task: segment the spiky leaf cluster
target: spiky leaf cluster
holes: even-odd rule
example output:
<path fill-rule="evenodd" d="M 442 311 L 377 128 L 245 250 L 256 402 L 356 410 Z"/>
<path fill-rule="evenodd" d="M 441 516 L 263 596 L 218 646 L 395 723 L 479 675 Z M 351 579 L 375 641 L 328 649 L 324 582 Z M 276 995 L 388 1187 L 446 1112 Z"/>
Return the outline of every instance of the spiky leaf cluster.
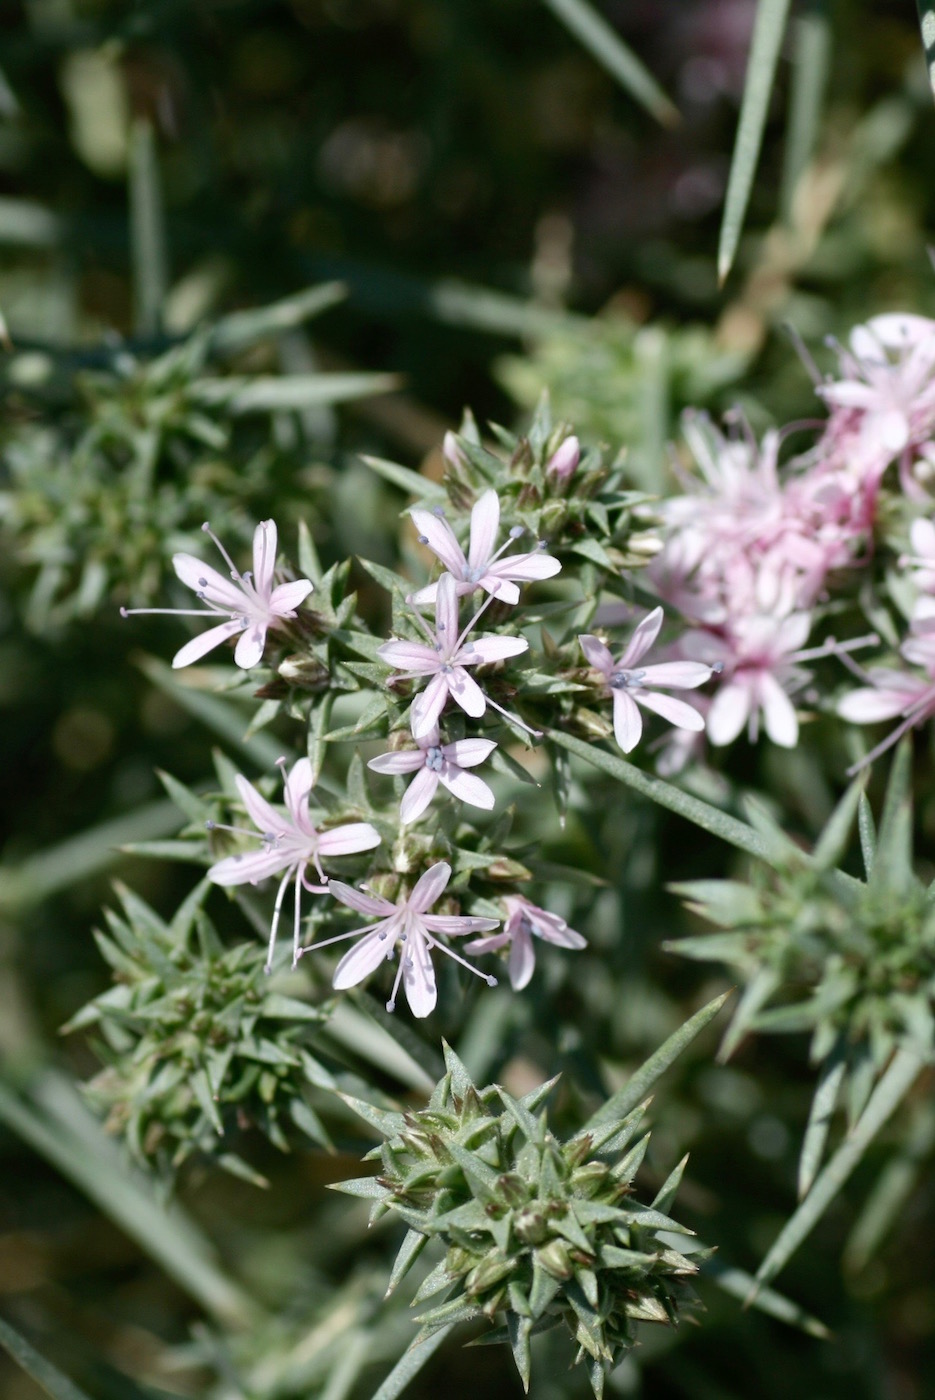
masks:
<path fill-rule="evenodd" d="M 309 1086 L 332 1087 L 332 1078 L 307 1047 L 317 1027 L 327 1019 L 321 1010 L 279 991 L 263 973 L 264 951 L 258 941 L 225 948 L 199 906 L 205 893 L 201 884 L 168 925 L 131 891 L 120 889 L 122 913 L 107 911 L 107 932 L 96 935 L 101 952 L 114 971 L 114 986 L 84 1007 L 66 1029 L 95 1028 L 101 1035 L 100 1053 L 106 1067 L 86 1086 L 91 1103 L 106 1113 L 108 1128 L 123 1137 L 133 1155 L 168 1178 L 194 1153 L 207 1154 L 233 1173 L 253 1177 L 252 1171 L 224 1141 L 247 1129 L 258 1129 L 283 1151 L 288 1148 L 286 1131 L 291 1123 L 319 1143 L 328 1144 L 327 1132 L 307 1100 Z"/>
<path fill-rule="evenodd" d="M 21 355 L 9 362 L 1 388 L 11 391 L 15 407 L 41 405 L 46 411 L 42 425 L 19 424 L 0 454 L 0 525 L 19 559 L 36 574 L 27 605 L 29 620 L 36 628 L 92 615 L 109 596 L 137 607 L 158 602 L 173 548 L 200 552 L 199 527 L 208 518 L 232 550 L 249 543 L 257 518 L 267 510 L 281 455 L 266 432 L 256 435 L 239 427 L 245 416 L 332 401 L 379 388 L 378 376 L 230 374 L 231 360 L 333 304 L 342 291 L 331 285 L 312 289 L 265 308 L 231 315 L 173 344 L 119 345 L 81 356 Z"/>
<path fill-rule="evenodd" d="M 811 1033 L 811 1058 L 822 1067 L 800 1174 L 800 1187 L 806 1191 L 817 1169 L 836 1104 L 844 1103 L 851 1126 L 858 1119 L 874 1086 L 896 1049 L 903 1046 L 927 1059 L 935 1042 L 935 900 L 914 872 L 912 846 L 911 745 L 907 740 L 896 753 L 878 835 L 859 779 L 843 798 L 810 858 L 789 843 L 770 870 L 760 870 L 750 883 L 705 880 L 674 885 L 693 911 L 719 928 L 715 933 L 679 940 L 670 949 L 692 958 L 723 961 L 740 975 L 746 986 L 720 1051 L 725 1059 L 748 1031 Z M 855 879 L 837 868 L 846 853 L 855 815 L 858 811 L 865 879 Z"/>
<path fill-rule="evenodd" d="M 547 398 L 541 398 L 526 434 L 518 435 L 495 424 L 489 425 L 497 443 L 484 445 L 472 414 L 466 412 L 459 435 L 449 435 L 446 445 L 442 487 L 435 487 L 424 479 L 394 464 L 371 461 L 370 465 L 431 507 L 444 502 L 456 533 L 467 520 L 472 505 L 483 492 L 493 487 L 501 502 L 501 528 L 523 527 L 526 538 L 546 541 L 550 552 L 563 558 L 564 568 L 592 566 L 594 585 L 613 588 L 620 570 L 640 568 L 662 547 L 651 529 L 650 497 L 626 484 L 622 455 L 609 466 L 598 449 L 583 449 L 576 469 L 567 477 L 547 470 L 554 455 L 573 431 L 567 422 L 554 422 Z"/>
<path fill-rule="evenodd" d="M 648 1208 L 634 1198 L 634 1180 L 649 1143 L 643 1124 L 646 1102 L 623 1116 L 612 1116 L 562 1142 L 550 1131 L 543 1106 L 555 1080 L 517 1100 L 498 1084 L 477 1090 L 457 1056 L 445 1046 L 447 1071 L 424 1110 L 392 1115 L 356 1101 L 352 1106 L 386 1135 L 384 1144 L 369 1155 L 381 1161 L 378 1176 L 340 1184 L 336 1189 L 373 1199 L 372 1219 L 392 1211 L 410 1227 L 392 1272 L 390 1288 L 396 1287 L 428 1240 L 439 1239 L 447 1253 L 417 1289 L 416 1303 L 443 1293 L 443 1299 L 420 1314 L 423 1336 L 455 1323 L 483 1317 L 501 1324 L 483 1341 L 508 1341 L 526 1388 L 530 1372 L 530 1336 L 564 1324 L 577 1345 L 576 1361 L 586 1361 L 595 1395 L 601 1395 L 606 1370 L 615 1367 L 634 1343 L 637 1322 L 672 1324 L 696 1300 L 688 1280 L 698 1272 L 699 1252 L 689 1258 L 671 1246 L 666 1235 L 692 1233 L 667 1216 L 685 1165 L 681 1162 Z"/>

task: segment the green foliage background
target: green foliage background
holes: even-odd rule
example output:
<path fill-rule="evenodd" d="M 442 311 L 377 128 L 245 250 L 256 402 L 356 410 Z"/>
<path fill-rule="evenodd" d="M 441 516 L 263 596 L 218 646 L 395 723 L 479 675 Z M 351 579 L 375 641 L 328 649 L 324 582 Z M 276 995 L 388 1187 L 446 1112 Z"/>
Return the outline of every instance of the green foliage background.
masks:
<path fill-rule="evenodd" d="M 326 563 L 358 551 L 391 566 L 400 495 L 360 465 L 362 452 L 437 471 L 440 439 L 469 403 L 480 421 L 520 422 L 544 388 L 585 441 L 627 447 L 636 486 L 659 487 L 681 407 L 743 405 L 755 425 L 816 414 L 809 380 L 781 331 L 790 321 L 823 364 L 823 339 L 884 308 L 935 311 L 931 265 L 933 112 L 912 5 L 849 0 L 794 9 L 739 260 L 723 290 L 716 283 L 718 232 L 755 6 L 747 0 L 618 0 L 601 8 L 684 113 L 673 130 L 655 123 L 538 0 L 31 0 L 0 11 L 0 305 L 13 347 L 3 354 L 0 690 L 4 739 L 3 863 L 0 867 L 0 1311 L 93 1396 L 369 1397 L 414 1330 L 404 1305 L 380 1308 L 395 1237 L 366 1233 L 364 1212 L 323 1190 L 327 1181 L 354 1175 L 367 1140 L 348 1114 L 332 1157 L 304 1147 L 285 1158 L 249 1135 L 244 1149 L 269 1192 L 191 1164 L 178 1185 L 186 1219 L 167 1235 L 143 1181 L 131 1185 L 115 1154 L 99 1157 L 72 1083 L 98 1068 L 86 1044 L 58 1028 L 109 982 L 92 937 L 115 873 L 167 918 L 193 883 L 186 866 L 117 856 L 118 844 L 172 836 L 180 821 L 154 770 L 201 785 L 212 735 L 139 653 L 167 656 L 180 642 L 173 624 L 130 630 L 116 607 L 159 598 L 167 555 L 192 539 L 206 513 L 233 544 L 273 507 L 290 554 L 304 518 Z M 618 1394 L 657 1397 L 925 1397 L 935 1367 L 930 1118 L 920 1098 L 899 1165 L 906 1183 L 887 1242 L 868 1252 L 852 1232 L 874 1176 L 874 1153 L 783 1276 L 783 1290 L 833 1330 L 822 1343 L 707 1289 L 702 1327 L 651 1336 L 611 1382 Z M 738 873 L 733 855 L 608 781 L 593 830 L 543 819 L 540 835 L 553 859 L 614 877 L 588 914 L 589 953 L 539 970 L 563 1010 L 560 1034 L 547 1022 L 544 991 L 498 995 L 467 1026 L 462 1053 L 477 1081 L 565 1075 L 589 1103 L 602 1091 L 585 1078 L 588 1043 L 607 1046 L 621 1078 L 722 983 L 661 950 L 662 941 L 697 929 L 662 884 Z M 682 1216 L 733 1265 L 753 1270 L 789 1211 L 812 1084 L 803 1036 L 754 1041 L 721 1068 L 710 1031 L 671 1074 L 657 1104 L 647 1179 L 658 1189 L 678 1155 L 692 1149 Z M 766 783 L 794 836 L 813 841 L 833 805 L 834 754 L 822 765 L 743 752 L 731 760 L 733 782 Z M 292 402 L 239 411 L 231 388 L 179 393 L 177 385 L 322 372 L 397 374 L 395 393 L 316 395 L 306 379 Z M 517 1392 L 507 1352 L 444 1348 L 413 1385 L 412 1395 Z M 337 279 L 347 295 L 277 338 L 236 327 L 208 344 L 198 329 Z M 535 1400 L 585 1393 L 586 1382 L 545 1349 L 532 1374 Z M 37 1385 L 0 1358 L 0 1391 L 11 1400 L 35 1400 Z M 935 813 L 923 790 L 918 815 L 923 868 Z M 159 491 L 133 495 L 152 453 Z"/>

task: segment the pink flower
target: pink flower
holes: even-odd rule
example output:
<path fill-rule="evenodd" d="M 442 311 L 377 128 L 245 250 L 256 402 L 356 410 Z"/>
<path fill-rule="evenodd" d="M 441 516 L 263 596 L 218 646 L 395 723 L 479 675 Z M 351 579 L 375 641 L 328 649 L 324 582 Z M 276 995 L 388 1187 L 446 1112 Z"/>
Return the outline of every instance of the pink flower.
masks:
<path fill-rule="evenodd" d="M 416 773 L 400 804 L 401 824 L 408 824 L 418 819 L 429 805 L 440 783 L 461 801 L 486 810 L 493 809 L 495 799 L 490 787 L 479 777 L 464 770 L 481 764 L 497 746 L 494 741 L 479 738 L 467 739 L 441 744 L 438 729 L 434 728 L 419 740 L 417 749 L 394 750 L 369 760 L 368 767 L 380 773 L 393 774 Z"/>
<path fill-rule="evenodd" d="M 856 724 L 867 724 L 902 716 L 902 722 L 862 760 L 850 769 L 849 774 L 868 765 L 898 741 L 909 729 L 919 726 L 935 714 L 935 632 L 927 631 L 905 641 L 900 649 L 901 655 L 912 664 L 922 667 L 926 674 L 922 676 L 889 668 L 872 668 L 864 674 L 868 684 L 849 693 L 838 703 L 837 712 L 843 718 Z"/>
<path fill-rule="evenodd" d="M 428 912 L 444 892 L 451 875 L 451 867 L 445 862 L 438 862 L 421 876 L 410 894 L 394 902 L 369 894 L 337 881 L 330 882 L 330 892 L 341 902 L 375 921 L 364 926 L 302 949 L 304 954 L 352 937 L 360 939 L 341 959 L 334 973 L 333 985 L 336 990 L 344 990 L 361 982 L 384 961 L 391 961 L 399 946 L 400 959 L 387 1010 L 393 1012 L 401 979 L 411 1011 L 418 1018 L 427 1016 L 435 1008 L 437 996 L 431 953 L 436 947 L 493 987 L 497 979 L 478 971 L 433 935 L 459 936 L 496 927 L 499 921 L 481 917 L 432 915 Z"/>
<path fill-rule="evenodd" d="M 801 684 L 807 676 L 795 666 L 811 625 L 810 613 L 795 613 L 785 617 L 757 615 L 737 618 L 721 637 L 694 632 L 683 639 L 683 645 L 696 654 L 707 655 L 719 654 L 724 666 L 724 678 L 711 703 L 707 719 L 708 738 L 714 746 L 724 746 L 734 741 L 746 725 L 751 743 L 756 741 L 761 713 L 767 735 L 776 745 L 791 748 L 798 742 L 798 719 L 786 688 Z"/>
<path fill-rule="evenodd" d="M 258 831 L 242 833 L 254 837 L 258 834 L 263 844 L 262 849 L 221 859 L 208 870 L 208 878 L 217 885 L 230 886 L 246 883 L 256 884 L 272 875 L 284 872 L 276 897 L 265 972 L 270 972 L 282 905 L 288 881 L 295 879 L 293 967 L 299 957 L 300 893 L 302 888 L 315 893 L 326 893 L 327 881 L 320 860 L 369 850 L 380 844 L 380 835 L 370 823 L 351 823 L 318 832 L 309 816 L 309 798 L 312 787 L 311 762 L 305 757 L 298 761 L 287 775 L 282 761 L 286 813 L 277 810 L 240 774 L 235 780 L 244 806 Z M 309 864 L 313 865 L 322 885 L 313 885 L 306 880 L 306 871 Z"/>
<path fill-rule="evenodd" d="M 534 972 L 535 956 L 533 936 L 563 948 L 578 950 L 586 946 L 586 940 L 581 934 L 570 928 L 565 920 L 533 904 L 521 896 L 505 896 L 502 902 L 508 913 L 501 932 L 465 944 L 466 951 L 482 953 L 497 951 L 509 945 L 509 975 L 513 990 L 520 991 L 527 986 Z"/>
<path fill-rule="evenodd" d="M 669 696 L 654 694 L 652 688 L 692 689 L 706 682 L 714 672 L 712 666 L 696 661 L 676 661 L 641 667 L 639 662 L 656 640 L 663 620 L 662 607 L 655 609 L 639 623 L 619 660 L 615 662 L 606 645 L 596 637 L 588 635 L 579 636 L 578 640 L 590 665 L 601 674 L 613 699 L 614 732 L 622 751 L 629 754 L 639 741 L 642 731 L 642 720 L 638 706 L 642 706 L 660 715 L 678 727 L 699 731 L 704 729 L 704 719 L 693 706 Z"/>
<path fill-rule="evenodd" d="M 413 702 L 411 712 L 413 737 L 420 741 L 435 728 L 449 696 L 471 717 L 478 718 L 485 713 L 489 699 L 465 668 L 496 662 L 521 654 L 528 649 L 528 642 L 523 638 L 486 634 L 473 641 L 465 641 L 481 612 L 459 633 L 457 585 L 451 574 L 442 574 L 437 586 L 435 632 L 417 615 L 430 643 L 393 639 L 378 648 L 378 656 L 401 673 L 395 679 L 430 678 L 425 689 Z"/>
<path fill-rule="evenodd" d="M 306 578 L 273 586 L 277 546 L 277 528 L 274 521 L 266 520 L 256 527 L 253 544 L 254 572 L 238 573 L 225 550 L 206 524 L 202 528 L 218 547 L 230 570 L 229 579 L 194 556 L 186 553 L 173 555 L 173 565 L 178 578 L 209 606 L 196 610 L 166 609 L 120 609 L 123 617 L 140 613 L 163 613 L 185 616 L 226 617 L 227 621 L 209 629 L 183 646 L 173 658 L 172 668 L 181 668 L 198 660 L 221 643 L 239 634 L 234 656 L 235 663 L 246 670 L 256 666 L 262 658 L 268 629 L 279 627 L 284 620 L 294 618 L 296 609 L 314 588 Z"/>
<path fill-rule="evenodd" d="M 500 557 L 511 541 L 525 533 L 522 526 L 513 527 L 506 542 L 495 552 L 494 547 L 499 528 L 500 502 L 495 490 L 489 488 L 476 502 L 471 513 L 469 550 L 467 557 L 442 514 L 415 508 L 410 512 L 422 542 L 436 554 L 456 583 L 458 596 L 470 594 L 480 588 L 508 604 L 518 603 L 520 594 L 516 583 L 552 577 L 560 571 L 561 563 L 552 556 L 536 551 Z M 438 584 L 434 583 L 411 595 L 409 601 L 417 605 L 436 602 Z"/>
<path fill-rule="evenodd" d="M 849 350 L 839 346 L 839 357 L 845 378 L 820 385 L 818 392 L 831 407 L 851 415 L 857 432 L 857 451 L 864 468 L 880 474 L 891 461 L 929 439 L 935 429 L 935 322 L 922 316 L 898 313 L 878 316 L 851 331 Z"/>

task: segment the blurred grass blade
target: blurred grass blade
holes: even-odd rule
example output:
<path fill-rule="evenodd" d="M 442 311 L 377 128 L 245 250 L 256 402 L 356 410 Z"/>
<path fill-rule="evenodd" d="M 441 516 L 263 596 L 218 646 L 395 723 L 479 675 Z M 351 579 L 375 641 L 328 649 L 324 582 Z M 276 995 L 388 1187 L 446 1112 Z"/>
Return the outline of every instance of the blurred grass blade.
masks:
<path fill-rule="evenodd" d="M 337 1000 L 324 1033 L 338 1044 L 376 1066 L 409 1088 L 421 1092 L 431 1092 L 441 1074 L 431 1075 L 388 1030 L 347 999 Z"/>
<path fill-rule="evenodd" d="M 780 191 L 780 208 L 784 223 L 791 224 L 797 186 L 815 151 L 831 59 L 831 27 L 827 12 L 826 0 L 818 0 L 792 22 L 792 67 L 788 127 L 786 138 Z"/>
<path fill-rule="evenodd" d="M 723 284 L 733 265 L 758 162 L 778 58 L 788 15 L 790 0 L 759 0 L 736 139 L 734 147 L 719 241 L 717 269 L 719 283 Z"/>
<path fill-rule="evenodd" d="M 832 1117 L 837 1103 L 847 1066 L 845 1046 L 840 1043 L 824 1063 L 811 1106 L 798 1164 L 798 1195 L 801 1200 L 808 1194 L 814 1182 L 823 1156 Z"/>
<path fill-rule="evenodd" d="M 706 1004 L 670 1036 L 620 1090 L 611 1096 L 601 1108 L 596 1111 L 576 1136 L 589 1132 L 601 1124 L 613 1118 L 623 1118 L 641 1103 L 655 1083 L 696 1037 L 716 1016 L 732 992 L 728 991 Z"/>
<path fill-rule="evenodd" d="M 219 407 L 233 414 L 301 410 L 312 406 L 336 403 L 390 392 L 400 387 L 400 378 L 392 374 L 364 372 L 341 372 L 273 376 L 208 378 L 196 380 L 188 386 L 188 395 L 193 401 L 206 406 Z"/>
<path fill-rule="evenodd" d="M 144 656 L 138 659 L 139 667 L 149 680 L 233 748 L 237 749 L 262 769 L 274 767 L 283 745 L 261 731 L 247 737 L 248 719 L 244 712 L 234 704 L 179 680 L 178 674 L 162 661 L 154 657 Z"/>
<path fill-rule="evenodd" d="M 429 1336 L 413 1343 L 400 1359 L 373 1396 L 371 1400 L 394 1400 L 398 1397 L 447 1338 L 456 1324 L 449 1324 L 440 1328 Z"/>
<path fill-rule="evenodd" d="M 809 1335 L 824 1340 L 829 1338 L 831 1334 L 825 1324 L 805 1311 L 785 1296 L 769 1288 L 763 1288 L 756 1296 L 755 1305 L 759 1310 L 791 1326 L 797 1327 Z M 746 1271 L 725 1264 L 717 1255 L 701 1263 L 701 1275 L 709 1277 L 730 1296 L 743 1300 L 749 1295 L 753 1279 Z M 684 1241 L 679 1237 L 673 1237 L 673 1247 L 684 1248 Z"/>
<path fill-rule="evenodd" d="M 775 864 L 778 854 L 764 836 L 745 823 L 660 779 L 650 776 L 634 765 L 616 755 L 560 731 L 550 730 L 547 734 L 548 739 L 619 780 L 637 792 L 741 850 L 769 864 Z"/>
<path fill-rule="evenodd" d="M 926 67 L 931 88 L 935 96 L 935 6 L 928 0 L 917 0 Z"/>
<path fill-rule="evenodd" d="M 845 1245 L 842 1259 L 845 1267 L 852 1274 L 862 1270 L 870 1260 L 896 1220 L 906 1218 L 905 1206 L 928 1161 L 935 1139 L 935 1109 L 923 1102 L 903 1144 L 899 1146 L 893 1159 L 886 1165 L 868 1199 Z"/>
<path fill-rule="evenodd" d="M 64 1077 L 48 1072 L 36 1083 L 43 1100 L 41 1107 L 0 1081 L 0 1120 L 100 1208 L 103 1214 L 120 1226 L 188 1295 L 196 1300 L 209 1314 L 228 1325 L 243 1326 L 250 1322 L 257 1311 L 249 1298 L 218 1268 L 211 1246 L 179 1208 L 159 1205 L 147 1180 L 127 1166 L 118 1149 L 83 1104 L 71 1084 Z"/>
<path fill-rule="evenodd" d="M 168 289 L 169 270 L 162 196 L 154 129 L 149 121 L 140 118 L 132 126 L 129 153 L 129 193 L 134 306 L 134 329 L 138 334 L 153 335 L 161 329 L 163 310 Z"/>
<path fill-rule="evenodd" d="M 63 239 L 64 227 L 56 214 L 38 201 L 5 195 L 0 198 L 0 245 L 22 246 L 29 248 L 53 248 Z"/>
<path fill-rule="evenodd" d="M 899 1049 L 872 1094 L 863 1113 L 851 1132 L 827 1163 L 808 1194 L 785 1225 L 757 1271 L 755 1287 L 750 1296 L 752 1302 L 760 1285 L 770 1282 L 786 1264 L 845 1183 L 868 1147 L 913 1085 L 922 1067 L 920 1058 L 908 1050 Z"/>
<path fill-rule="evenodd" d="M 88 1396 L 40 1354 L 15 1330 L 0 1317 L 0 1345 L 32 1380 L 54 1400 L 89 1400 Z"/>
<path fill-rule="evenodd" d="M 213 351 L 230 354 L 249 348 L 260 341 L 295 328 L 343 300 L 348 293 L 344 283 L 334 281 L 305 289 L 294 295 L 259 308 L 235 312 L 222 317 L 211 330 L 209 343 Z"/>
<path fill-rule="evenodd" d="M 602 16 L 585 0 L 544 0 L 545 4 L 590 53 L 620 84 L 630 95 L 664 125 L 671 126 L 678 122 L 680 113 L 637 57 Z"/>
<path fill-rule="evenodd" d="M 124 858 L 121 849 L 124 844 L 168 836 L 178 830 L 183 820 L 175 804 L 163 799 L 143 806 L 99 825 L 28 857 L 16 868 L 0 868 L 0 907 L 30 905 L 79 881 L 101 873 Z"/>

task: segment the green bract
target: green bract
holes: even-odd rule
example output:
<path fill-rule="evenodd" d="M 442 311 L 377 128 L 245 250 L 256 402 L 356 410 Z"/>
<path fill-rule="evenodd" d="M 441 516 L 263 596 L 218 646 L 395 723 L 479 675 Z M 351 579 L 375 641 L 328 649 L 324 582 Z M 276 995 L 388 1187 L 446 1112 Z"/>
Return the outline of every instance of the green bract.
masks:
<path fill-rule="evenodd" d="M 380 1159 L 379 1175 L 338 1184 L 335 1189 L 373 1199 L 372 1221 L 392 1210 L 410 1227 L 391 1272 L 390 1291 L 399 1283 L 429 1239 L 439 1239 L 447 1253 L 423 1281 L 415 1302 L 444 1293 L 443 1300 L 421 1313 L 422 1339 L 444 1327 L 483 1316 L 501 1324 L 481 1341 L 508 1341 L 526 1389 L 530 1374 L 530 1335 L 564 1323 L 578 1347 L 576 1361 L 587 1361 L 593 1393 L 601 1396 L 605 1375 L 633 1347 L 637 1322 L 674 1323 L 697 1302 L 689 1282 L 707 1253 L 695 1251 L 690 1259 L 671 1245 L 668 1235 L 694 1233 L 667 1216 L 686 1162 L 679 1163 L 649 1207 L 635 1200 L 633 1183 L 650 1140 L 642 1125 L 648 1101 L 622 1112 L 604 1115 L 563 1143 L 550 1132 L 542 1105 L 555 1085 L 553 1079 L 518 1100 L 497 1084 L 477 1090 L 459 1058 L 445 1046 L 446 1072 L 424 1110 L 390 1114 L 351 1099 L 351 1106 L 385 1135 L 385 1143 L 368 1155 Z"/>
<path fill-rule="evenodd" d="M 288 1148 L 285 1130 L 289 1122 L 320 1144 L 329 1144 L 328 1134 L 304 1096 L 309 1085 L 331 1088 L 333 1079 L 307 1048 L 310 1032 L 327 1020 L 326 1013 L 292 996 L 283 995 L 263 973 L 264 950 L 258 941 L 225 949 L 199 907 L 207 886 L 200 884 L 169 926 L 137 897 L 122 889 L 123 916 L 108 913 L 108 933 L 97 935 L 101 952 L 114 970 L 116 985 L 87 1005 L 67 1029 L 98 1027 L 103 1037 L 102 1055 L 109 1064 L 86 1087 L 92 1103 L 107 1113 L 107 1127 L 123 1136 L 134 1156 L 169 1176 L 193 1153 L 210 1154 L 223 1168 L 256 1181 L 256 1173 L 224 1144 L 225 1133 L 256 1127 L 282 1149 Z"/>

